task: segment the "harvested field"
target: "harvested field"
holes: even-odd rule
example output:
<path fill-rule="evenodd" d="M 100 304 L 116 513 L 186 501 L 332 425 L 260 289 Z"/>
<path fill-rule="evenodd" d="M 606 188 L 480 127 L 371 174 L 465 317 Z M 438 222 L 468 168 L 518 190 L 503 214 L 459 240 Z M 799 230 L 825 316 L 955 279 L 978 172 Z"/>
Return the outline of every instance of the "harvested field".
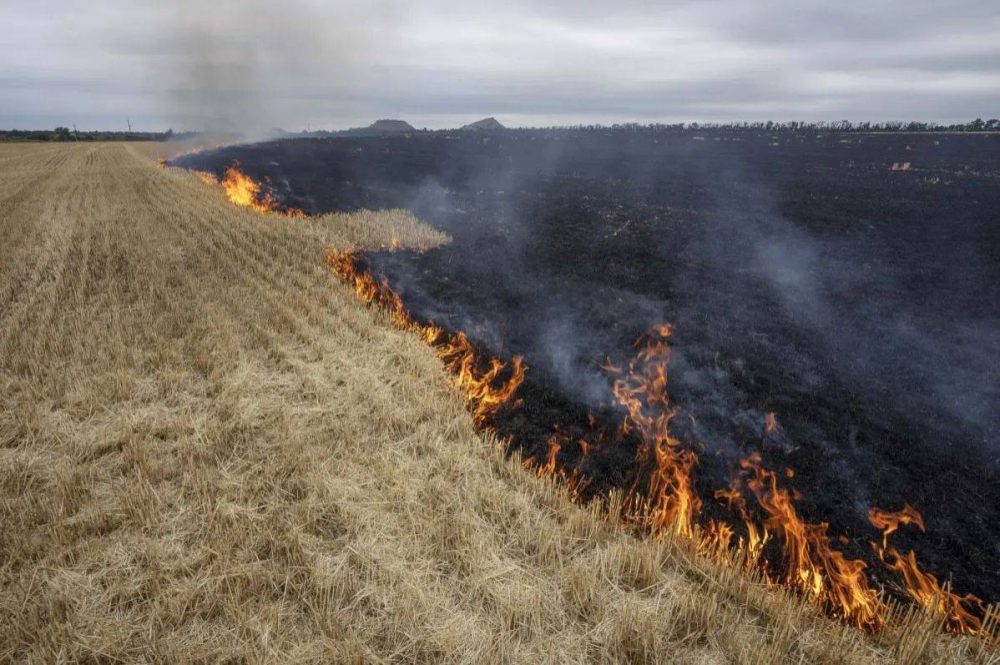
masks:
<path fill-rule="evenodd" d="M 0 662 L 608 662 L 777 663 L 999 662 L 978 641 L 938 635 L 930 619 L 916 614 L 874 638 L 828 620 L 781 592 L 771 592 L 687 552 L 684 543 L 643 541 L 575 506 L 550 482 L 536 479 L 478 435 L 433 351 L 356 302 L 352 292 L 328 274 L 323 248 L 432 247 L 448 239 L 402 211 L 282 219 L 230 206 L 219 189 L 182 170 L 155 168 L 162 145 L 17 145 L 0 145 L 0 626 Z"/>

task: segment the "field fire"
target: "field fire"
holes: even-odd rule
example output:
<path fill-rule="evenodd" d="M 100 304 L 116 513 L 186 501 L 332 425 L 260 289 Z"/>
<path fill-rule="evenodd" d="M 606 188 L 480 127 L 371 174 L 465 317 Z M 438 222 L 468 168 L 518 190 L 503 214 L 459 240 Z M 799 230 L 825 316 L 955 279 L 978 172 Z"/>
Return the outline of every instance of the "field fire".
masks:
<path fill-rule="evenodd" d="M 544 459 L 526 458 L 525 466 L 564 482 L 578 501 L 603 500 L 608 517 L 658 536 L 669 532 L 694 541 L 694 547 L 724 564 L 740 566 L 770 584 L 783 584 L 802 593 L 806 598 L 860 628 L 878 630 L 891 615 L 891 606 L 869 585 L 863 561 L 848 559 L 833 547 L 827 524 L 807 524 L 797 514 L 792 493 L 778 486 L 776 474 L 761 466 L 759 454 L 739 462 L 743 475 L 734 479 L 729 488 L 717 490 L 714 495 L 735 510 L 744 530 L 734 542 L 737 533 L 730 524 L 712 520 L 698 524 L 702 500 L 693 489 L 692 474 L 699 457 L 669 434 L 669 424 L 680 410 L 672 406 L 666 390 L 670 327 L 665 325 L 650 331 L 635 342 L 639 350 L 626 371 L 608 364 L 605 369 L 621 377 L 614 382 L 614 395 L 627 414 L 611 439 L 593 426 L 591 436 L 573 442 L 564 432 L 551 435 Z M 413 317 L 385 279 L 375 279 L 362 256 L 328 248 L 326 257 L 333 273 L 352 286 L 361 301 L 384 310 L 397 327 L 413 331 L 436 350 L 464 394 L 476 425 L 490 429 L 500 410 L 518 409 L 523 403 L 516 398 L 527 368 L 516 355 L 506 376 L 504 363 L 470 344 L 464 332 L 449 334 L 431 322 L 423 323 Z M 933 576 L 920 572 L 913 551 L 905 558 L 886 544 L 888 536 L 902 524 L 924 525 L 919 512 L 907 505 L 902 512 L 890 514 L 872 507 L 871 523 L 885 530 L 882 545 L 871 543 L 886 567 L 901 574 L 900 586 L 913 600 L 940 615 L 949 631 L 992 638 L 997 615 L 991 610 L 984 630 L 985 603 L 973 594 L 958 595 L 941 586 Z M 627 445 L 625 439 L 634 432 L 639 440 L 630 489 L 612 509 L 609 495 L 588 491 L 595 479 L 588 470 L 602 451 Z M 575 444 L 581 453 L 571 468 L 557 462 L 561 449 Z M 740 489 L 746 486 L 765 519 L 755 520 Z M 780 546 L 780 568 L 772 568 L 766 554 L 769 543 Z M 895 562 L 884 560 L 887 553 Z"/>
<path fill-rule="evenodd" d="M 852 215 L 894 187 L 925 201 L 930 178 L 963 171 L 925 144 L 926 170 L 896 174 L 880 163 L 879 149 L 892 149 L 896 137 L 880 137 L 862 151 L 820 137 L 790 135 L 780 158 L 759 155 L 753 139 L 718 134 L 718 147 L 707 151 L 684 135 L 630 136 L 625 153 L 610 151 L 606 138 L 568 133 L 510 135 L 492 144 L 472 137 L 431 135 L 419 141 L 381 138 L 278 142 L 185 157 L 180 165 L 214 169 L 237 158 L 258 178 L 282 178 L 283 200 L 311 211 L 406 206 L 456 238 L 452 245 L 422 253 L 382 252 L 366 256 L 328 249 L 327 262 L 364 302 L 385 311 L 396 326 L 416 333 L 434 349 L 463 391 L 475 424 L 503 436 L 537 474 L 557 477 L 580 503 L 600 502 L 608 518 L 657 537 L 678 536 L 715 561 L 745 570 L 768 585 L 782 585 L 853 626 L 876 631 L 891 619 L 895 600 L 908 599 L 932 611 L 950 632 L 984 635 L 995 630 L 996 615 L 985 606 L 999 588 L 995 535 L 977 526 L 997 509 L 996 465 L 974 441 L 983 424 L 939 403 L 920 415 L 923 377 L 884 335 L 889 319 L 861 325 L 854 343 L 864 356 L 856 367 L 823 366 L 845 350 L 815 326 L 854 318 L 869 307 L 856 289 L 877 287 L 903 311 L 913 303 L 887 286 L 901 283 L 910 267 L 900 260 L 881 272 L 871 264 L 880 248 L 892 245 L 891 228 L 859 230 L 835 208 L 848 191 L 856 197 L 848 206 Z M 955 295 L 947 284 L 920 293 L 950 310 L 965 304 L 965 326 L 988 314 L 989 294 Z M 920 254 L 936 221 L 933 207 L 919 226 L 899 234 Z M 866 271 L 851 284 L 830 287 L 824 280 L 843 277 L 844 254 Z M 932 444 L 942 431 L 964 458 L 946 465 Z M 941 501 L 955 472 L 977 500 Z M 953 175 L 945 199 L 982 186 L 977 178 Z M 918 386 L 904 401 L 892 398 L 893 370 Z M 963 385 L 968 402 L 989 394 L 996 385 Z M 776 265 L 773 248 L 790 250 L 798 264 Z M 886 226 L 903 223 L 909 211 L 888 209 Z M 959 213 L 975 228 L 979 208 L 966 206 Z M 736 196 L 713 189 L 720 171 Z M 748 246 L 750 259 L 726 248 L 729 241 Z M 910 548 L 907 555 L 889 544 L 890 534 Z M 828 165 L 844 165 L 849 156 L 852 164 L 831 177 Z M 897 452 L 906 449 L 917 462 L 908 466 Z M 691 162 L 681 168 L 667 158 L 680 155 Z M 833 230 L 841 239 L 823 244 Z"/>
<path fill-rule="evenodd" d="M 258 183 L 241 171 L 238 162 L 234 163 L 226 169 L 220 182 L 230 202 L 238 206 L 247 207 L 261 213 L 274 213 L 291 217 L 303 217 L 303 212 L 296 208 L 282 206 L 269 190 L 268 183 Z M 204 182 L 212 182 L 213 176 L 203 171 L 198 173 L 198 177 Z"/>
<path fill-rule="evenodd" d="M 997 1 L 926 3 L 651 2 L 379 3 L 323 2 L 3 3 L 0 18 L 8 31 L 0 171 L 0 662 L 478 663 L 631 664 L 1000 665 L 1000 141 Z"/>

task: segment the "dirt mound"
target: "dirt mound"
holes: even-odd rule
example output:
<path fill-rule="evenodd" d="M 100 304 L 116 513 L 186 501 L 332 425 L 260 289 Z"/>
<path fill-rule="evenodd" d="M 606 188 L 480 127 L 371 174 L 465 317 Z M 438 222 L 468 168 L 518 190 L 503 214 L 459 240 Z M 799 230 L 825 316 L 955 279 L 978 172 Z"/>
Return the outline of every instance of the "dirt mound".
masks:
<path fill-rule="evenodd" d="M 463 126 L 460 130 L 467 131 L 501 131 L 507 129 L 498 121 L 494 117 L 489 117 Z"/>
<path fill-rule="evenodd" d="M 409 132 L 416 131 L 414 127 L 405 121 L 396 119 L 381 119 L 376 121 L 366 129 L 375 132 Z"/>

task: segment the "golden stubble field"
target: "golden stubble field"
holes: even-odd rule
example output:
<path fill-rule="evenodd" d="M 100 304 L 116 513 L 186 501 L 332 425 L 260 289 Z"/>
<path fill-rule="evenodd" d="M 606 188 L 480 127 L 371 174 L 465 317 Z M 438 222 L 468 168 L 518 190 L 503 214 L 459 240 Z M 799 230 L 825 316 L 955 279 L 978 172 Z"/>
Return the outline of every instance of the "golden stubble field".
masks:
<path fill-rule="evenodd" d="M 155 168 L 155 157 L 170 150 L 158 144 L 0 144 L 0 662 L 312 662 L 793 663 L 998 662 L 975 642 L 937 635 L 931 618 L 913 615 L 906 627 L 871 638 L 823 618 L 785 593 L 769 591 L 689 553 L 683 543 L 642 541 L 569 502 L 558 489 L 504 458 L 496 442 L 478 435 L 433 351 L 354 301 L 353 293 L 329 274 L 322 249 L 387 246 L 394 237 L 406 247 L 429 247 L 448 239 L 401 211 L 286 220 L 230 206 L 220 190 L 181 170 Z"/>

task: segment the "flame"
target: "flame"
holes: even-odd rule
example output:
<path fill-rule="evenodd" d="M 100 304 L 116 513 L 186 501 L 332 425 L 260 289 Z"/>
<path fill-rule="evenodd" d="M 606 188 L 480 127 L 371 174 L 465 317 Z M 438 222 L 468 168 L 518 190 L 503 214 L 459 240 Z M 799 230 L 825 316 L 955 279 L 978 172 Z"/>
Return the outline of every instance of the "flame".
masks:
<path fill-rule="evenodd" d="M 759 457 L 741 460 L 740 467 L 749 473 L 748 486 L 767 515 L 764 525 L 766 530 L 779 536 L 783 543 L 784 583 L 798 590 L 815 603 L 826 606 L 834 616 L 839 616 L 858 627 L 880 628 L 884 621 L 884 606 L 878 595 L 869 585 L 864 571 L 866 567 L 864 561 L 848 559 L 839 551 L 831 548 L 832 538 L 827 534 L 828 524 L 824 522 L 814 524 L 803 521 L 795 510 L 792 492 L 778 487 L 776 475 L 759 464 Z"/>
<path fill-rule="evenodd" d="M 725 522 L 709 520 L 708 524 L 700 530 L 698 540 L 698 550 L 720 563 L 728 563 L 730 558 L 733 547 L 732 543 L 735 532 L 733 528 Z"/>
<path fill-rule="evenodd" d="M 777 427 L 777 420 L 775 412 L 768 412 L 765 416 L 765 433 L 770 433 L 774 431 Z"/>
<path fill-rule="evenodd" d="M 540 461 L 534 456 L 529 456 L 523 459 L 522 464 L 525 469 L 535 469 L 535 474 L 539 477 L 553 477 L 558 479 L 565 487 L 572 501 L 578 503 L 583 502 L 585 490 L 589 487 L 593 479 L 583 472 L 583 466 L 589 455 L 591 444 L 582 439 L 577 442 L 580 448 L 580 456 L 574 468 L 568 471 L 558 463 L 558 453 L 571 444 L 571 439 L 568 433 L 556 426 L 556 430 L 547 441 L 547 451 L 544 461 Z"/>
<path fill-rule="evenodd" d="M 506 367 L 505 363 L 496 358 L 490 358 L 487 362 L 487 369 L 482 369 L 481 359 L 463 331 L 452 335 L 445 334 L 438 328 L 434 327 L 433 337 L 437 342 L 434 346 L 445 367 L 455 375 L 455 383 L 465 394 L 467 405 L 472 413 L 474 422 L 478 427 L 488 423 L 502 406 L 511 401 L 517 389 L 523 382 L 526 367 L 519 356 L 513 357 L 509 379 L 503 380 L 502 375 Z M 420 327 L 420 324 L 410 319 L 408 327 Z"/>
<path fill-rule="evenodd" d="M 414 318 L 384 278 L 378 281 L 374 278 L 359 255 L 352 252 L 343 252 L 328 246 L 326 250 L 327 262 L 333 272 L 354 288 L 356 295 L 361 301 L 386 311 L 394 325 L 401 329 L 415 332 L 434 349 L 448 371 L 453 374 L 455 383 L 464 394 L 466 405 L 472 415 L 474 424 L 481 428 L 487 426 L 504 405 L 516 403 L 515 395 L 524 380 L 527 367 L 520 356 L 514 356 L 509 365 L 494 357 L 486 358 L 477 351 L 464 332 L 450 334 L 432 322 L 424 323 Z"/>
<path fill-rule="evenodd" d="M 248 207 L 260 213 L 274 213 L 290 217 L 301 217 L 305 216 L 302 210 L 295 208 L 283 208 L 270 192 L 265 190 L 260 184 L 242 172 L 238 162 L 234 162 L 226 171 L 221 182 L 229 201 L 241 207 Z"/>
<path fill-rule="evenodd" d="M 901 525 L 916 525 L 923 533 L 925 526 L 921 514 L 914 508 L 908 504 L 904 503 L 904 507 L 900 511 L 892 512 L 883 511 L 873 506 L 869 511 L 869 519 L 872 524 L 883 531 L 883 548 L 888 547 L 888 536 L 898 530 Z"/>
<path fill-rule="evenodd" d="M 545 462 L 537 465 L 536 472 L 538 476 L 554 476 L 558 473 L 557 456 L 565 441 L 565 435 L 559 432 L 555 432 L 548 440 L 548 451 Z M 530 468 L 536 464 L 536 460 L 532 457 L 526 457 L 523 462 L 524 468 Z"/>
<path fill-rule="evenodd" d="M 701 500 L 693 488 L 692 471 L 698 460 L 697 455 L 691 450 L 682 448 L 679 441 L 669 434 L 669 424 L 679 411 L 671 404 L 667 390 L 667 366 L 670 356 L 670 348 L 666 341 L 673 332 L 668 324 L 650 330 L 636 341 L 639 351 L 629 363 L 626 374 L 614 382 L 613 393 L 618 402 L 628 412 L 620 425 L 623 436 L 634 432 L 642 439 L 636 458 L 636 480 L 627 498 L 652 532 L 660 533 L 670 529 L 687 538 L 694 535 L 695 518 L 701 508 Z M 648 481 L 644 490 L 639 486 L 642 480 Z"/>
<path fill-rule="evenodd" d="M 167 159 L 164 157 L 157 157 L 156 162 L 156 166 L 159 170 L 167 167 Z"/>
<path fill-rule="evenodd" d="M 217 184 L 218 182 L 214 174 L 204 171 L 194 171 L 194 173 L 199 180 L 206 184 Z"/>
<path fill-rule="evenodd" d="M 973 594 L 957 595 L 946 585 L 941 585 L 934 575 L 921 571 L 917 563 L 915 552 L 911 550 L 905 557 L 896 548 L 888 546 L 888 536 L 898 530 L 901 525 L 915 525 L 921 531 L 926 530 L 921 514 L 908 503 L 900 511 L 890 512 L 873 507 L 869 510 L 869 519 L 873 525 L 883 530 L 882 544 L 872 543 L 872 547 L 886 567 L 901 575 L 903 588 L 913 600 L 930 611 L 944 618 L 946 630 L 970 635 L 983 634 L 983 624 L 979 616 L 985 613 L 986 609 L 982 600 Z"/>
<path fill-rule="evenodd" d="M 751 515 L 747 507 L 746 502 L 739 489 L 740 483 L 735 477 L 728 488 L 716 490 L 714 494 L 716 499 L 724 499 L 729 508 L 738 514 L 746 529 L 747 537 L 740 536 L 733 548 L 733 559 L 739 562 L 742 568 L 754 570 L 762 574 L 767 583 L 773 583 L 766 571 L 766 563 L 762 560 L 764 549 L 770 540 L 771 535 L 766 528 L 757 524 Z"/>
<path fill-rule="evenodd" d="M 741 472 L 728 487 L 714 493 L 735 513 L 741 534 L 733 524 L 713 519 L 698 523 L 702 501 L 695 489 L 693 475 L 699 456 L 670 433 L 670 424 L 679 411 L 667 394 L 667 367 L 670 357 L 671 326 L 662 324 L 637 339 L 635 357 L 622 367 L 608 360 L 599 366 L 617 376 L 612 391 L 624 414 L 616 438 L 635 437 L 639 442 L 632 472 L 632 485 L 618 511 L 607 516 L 657 536 L 670 532 L 692 540 L 696 549 L 723 565 L 735 565 L 754 574 L 766 584 L 791 587 L 815 605 L 859 628 L 880 630 L 893 612 L 869 582 L 864 561 L 850 559 L 834 547 L 833 541 L 848 542 L 846 538 L 829 536 L 827 522 L 809 523 L 802 519 L 794 506 L 798 493 L 779 487 L 777 474 L 763 467 L 757 454 L 740 462 Z M 519 356 L 508 364 L 482 354 L 463 332 L 449 333 L 439 326 L 414 319 L 385 278 L 375 279 L 360 254 L 327 248 L 326 257 L 331 270 L 352 287 L 360 300 L 387 313 L 395 326 L 415 332 L 438 354 L 462 391 L 476 428 L 488 428 L 501 408 L 521 403 L 515 396 L 524 379 L 526 367 Z M 945 627 L 954 632 L 981 633 L 982 622 L 975 615 L 985 609 L 976 596 L 956 596 L 918 568 L 912 551 L 906 558 L 887 546 L 887 536 L 904 524 L 924 525 L 919 513 L 908 505 L 896 514 L 872 509 L 871 522 L 884 530 L 882 548 L 872 543 L 885 565 L 901 574 L 908 591 L 917 602 L 948 617 Z M 573 444 L 568 433 L 558 428 L 547 440 L 544 454 L 523 461 L 540 476 L 558 478 L 567 488 L 571 499 L 578 502 L 589 500 L 585 492 L 594 479 L 585 473 L 584 464 L 593 448 L 603 444 L 604 435 L 591 415 L 591 431 L 597 440 L 579 439 L 581 455 L 572 470 L 560 465 L 560 454 Z M 764 553 L 780 547 L 780 563 L 773 566 Z M 773 413 L 766 414 L 765 432 L 775 431 L 777 420 Z M 744 484 L 757 505 L 751 510 L 743 493 Z M 785 477 L 795 477 L 792 469 L 784 469 Z"/>

